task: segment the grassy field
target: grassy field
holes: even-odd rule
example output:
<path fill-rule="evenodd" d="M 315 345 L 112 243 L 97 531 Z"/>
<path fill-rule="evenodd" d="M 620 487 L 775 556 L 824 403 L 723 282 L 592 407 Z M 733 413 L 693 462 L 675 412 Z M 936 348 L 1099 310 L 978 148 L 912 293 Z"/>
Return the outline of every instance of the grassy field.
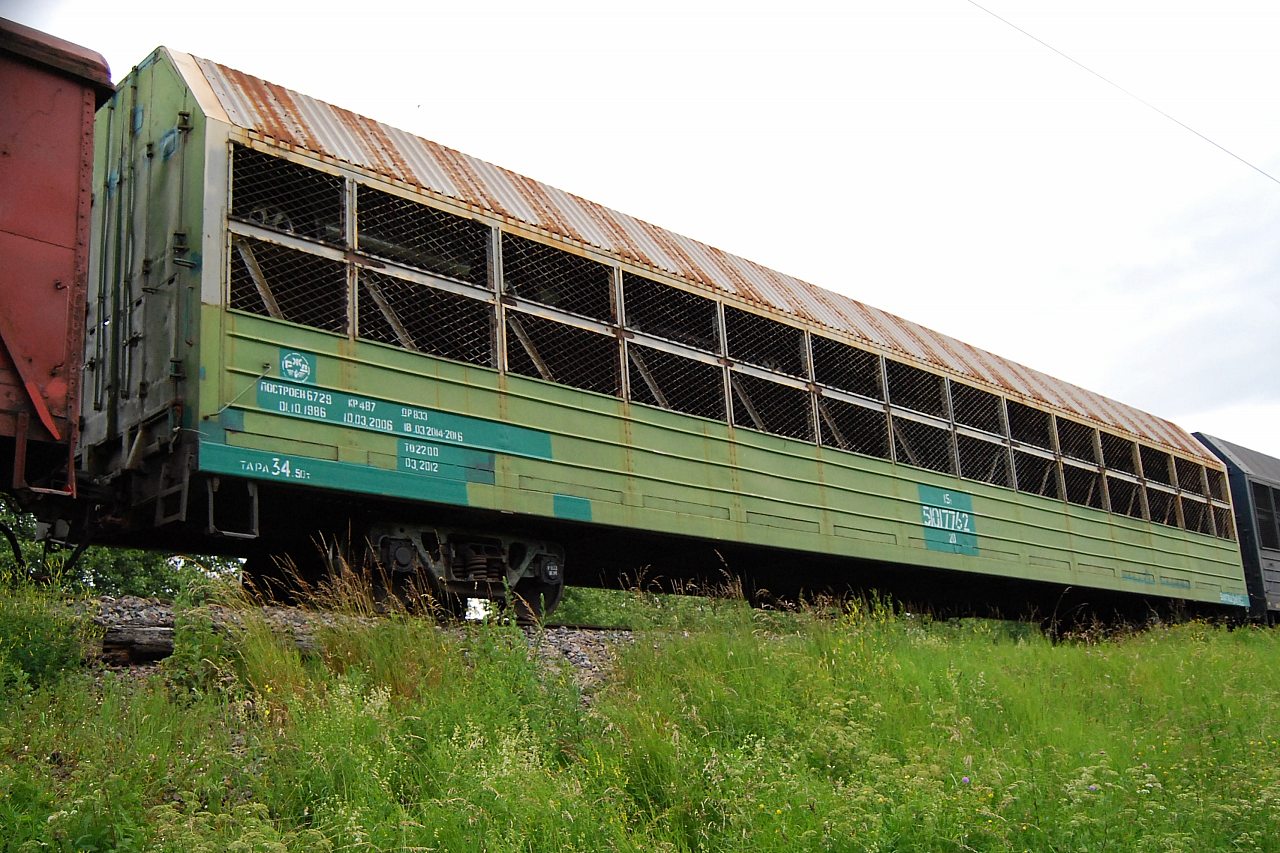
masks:
<path fill-rule="evenodd" d="M 200 608 L 187 601 L 173 658 L 144 678 L 86 667 L 77 660 L 86 629 L 50 595 L 11 585 L 0 597 L 0 841 L 6 849 L 653 851 L 957 850 L 1150 851 L 1280 850 L 1280 632 L 1186 624 L 1114 638 L 1052 643 L 1026 625 L 985 621 L 937 623 L 869 604 L 841 612 L 755 612 L 736 602 L 574 590 L 565 605 L 568 616 L 635 625 L 638 634 L 604 684 L 584 701 L 571 678 L 530 659 L 522 632 L 496 623 L 443 632 L 429 622 L 401 616 L 326 632 L 319 655 L 304 658 L 250 616 L 235 642 L 214 633 Z"/>

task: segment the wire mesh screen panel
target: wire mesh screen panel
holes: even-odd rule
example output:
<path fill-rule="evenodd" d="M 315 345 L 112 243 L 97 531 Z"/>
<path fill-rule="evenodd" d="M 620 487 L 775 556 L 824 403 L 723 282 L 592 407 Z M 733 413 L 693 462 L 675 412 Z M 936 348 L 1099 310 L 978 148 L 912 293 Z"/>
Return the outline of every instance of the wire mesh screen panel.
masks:
<path fill-rule="evenodd" d="M 1142 506 L 1142 487 L 1136 483 L 1116 477 L 1107 476 L 1106 480 L 1111 512 L 1137 519 L 1144 518 Z"/>
<path fill-rule="evenodd" d="M 1056 460 L 1016 450 L 1013 453 L 1017 489 L 1023 492 L 1057 499 L 1061 499 Z"/>
<path fill-rule="evenodd" d="M 807 391 L 740 373 L 730 373 L 730 381 L 732 392 L 734 425 L 793 438 L 813 441 L 813 429 L 811 421 L 811 394 Z"/>
<path fill-rule="evenodd" d="M 1234 524 L 1234 520 L 1231 510 L 1225 507 L 1213 506 L 1211 508 L 1215 525 L 1215 533 L 1220 538 L 1235 541 L 1236 538 Z"/>
<path fill-rule="evenodd" d="M 1185 492 L 1189 492 L 1199 495 L 1205 495 L 1205 488 L 1203 480 L 1203 466 L 1185 459 L 1175 457 L 1175 465 L 1179 489 Z"/>
<path fill-rule="evenodd" d="M 1003 410 L 1002 397 L 977 388 L 953 381 L 950 385 L 953 418 L 958 423 L 998 435 L 1004 435 L 1005 431 L 1002 414 Z"/>
<path fill-rule="evenodd" d="M 691 347 L 716 354 L 720 353 L 718 312 L 713 300 L 630 273 L 622 275 L 626 322 L 628 327 L 640 332 L 678 342 Z"/>
<path fill-rule="evenodd" d="M 385 259 L 480 287 L 488 287 L 488 247 L 490 228 L 484 224 L 439 210 L 426 205 L 363 185 L 357 187 L 357 242 L 359 250 Z"/>
<path fill-rule="evenodd" d="M 945 383 L 943 377 L 887 358 L 885 362 L 889 400 L 893 405 L 940 417 L 947 418 Z"/>
<path fill-rule="evenodd" d="M 628 346 L 629 376 L 631 400 L 679 412 L 717 420 L 725 421 L 724 372 L 722 367 L 632 343 Z"/>
<path fill-rule="evenodd" d="M 1177 511 L 1177 499 L 1175 493 L 1163 490 L 1154 486 L 1149 486 L 1146 490 L 1150 519 L 1153 522 L 1173 527 L 1179 526 Z"/>
<path fill-rule="evenodd" d="M 1217 469 L 1206 467 L 1205 470 L 1209 487 L 1209 496 L 1216 499 L 1225 501 L 1229 500 L 1229 492 L 1227 480 L 1225 473 Z"/>
<path fill-rule="evenodd" d="M 288 233 L 339 246 L 345 246 L 344 209 L 344 183 L 343 178 L 241 146 L 233 148 L 231 217 L 270 229 Z"/>
<path fill-rule="evenodd" d="M 1137 475 L 1136 459 L 1136 445 L 1133 441 L 1105 432 L 1100 432 L 1100 438 L 1104 465 L 1109 469 Z"/>
<path fill-rule="evenodd" d="M 821 443 L 826 446 L 886 459 L 891 457 L 886 413 L 882 410 L 873 409 L 832 398 L 818 397 Z"/>
<path fill-rule="evenodd" d="M 1052 437 L 1052 416 L 1048 412 L 1011 400 L 1007 400 L 1007 411 L 1011 438 L 1024 444 L 1048 450 L 1054 449 Z"/>
<path fill-rule="evenodd" d="M 348 328 L 347 269 L 344 263 L 269 243 L 236 236 L 232 238 L 230 286 L 230 307 L 236 309 L 346 335 Z"/>
<path fill-rule="evenodd" d="M 586 330 L 516 311 L 508 311 L 506 326 L 507 369 L 515 373 L 614 396 L 620 395 L 620 357 L 618 341 L 612 336 Z"/>
<path fill-rule="evenodd" d="M 895 459 L 899 463 L 946 473 L 955 473 L 952 440 L 953 433 L 949 430 L 922 423 L 895 415 L 892 419 Z"/>
<path fill-rule="evenodd" d="M 1004 444 L 987 441 L 963 434 L 957 434 L 956 437 L 961 476 L 968 479 L 982 481 L 1001 486 L 1009 486 L 1008 451 Z"/>
<path fill-rule="evenodd" d="M 1060 416 L 1055 418 L 1060 452 L 1065 456 L 1087 462 L 1098 462 L 1095 441 L 1096 429 Z"/>
<path fill-rule="evenodd" d="M 784 324 L 763 316 L 725 306 L 725 331 L 728 356 L 733 359 L 800 378 L 807 377 L 804 330 Z"/>
<path fill-rule="evenodd" d="M 1101 476 L 1096 471 L 1064 463 L 1062 467 L 1065 489 L 1065 498 L 1068 502 L 1079 505 L 1099 509 L 1103 509 Z"/>
<path fill-rule="evenodd" d="M 1280 490 L 1273 490 L 1261 483 L 1254 481 L 1250 483 L 1254 509 L 1254 520 L 1259 542 L 1264 549 L 1280 549 L 1280 525 L 1277 525 L 1277 512 L 1280 508 Z"/>
<path fill-rule="evenodd" d="M 843 391 L 880 401 L 885 399 L 879 355 L 848 345 L 832 339 L 814 335 L 812 341 L 815 381 Z"/>
<path fill-rule="evenodd" d="M 1147 481 L 1172 486 L 1174 482 L 1172 471 L 1172 458 L 1170 454 L 1145 445 L 1139 444 L 1139 452 L 1144 476 Z"/>
<path fill-rule="evenodd" d="M 1182 509 L 1185 528 L 1190 531 L 1205 534 L 1213 534 L 1212 526 L 1213 522 L 1209 504 L 1184 494 L 1181 498 Z"/>
<path fill-rule="evenodd" d="M 609 266 L 551 246 L 504 233 L 502 237 L 502 261 L 505 290 L 516 296 L 604 322 L 613 322 L 612 271 Z"/>
<path fill-rule="evenodd" d="M 412 351 L 485 366 L 493 366 L 493 336 L 494 310 L 491 304 L 364 269 L 359 272 L 358 303 L 358 337 L 402 347 Z"/>

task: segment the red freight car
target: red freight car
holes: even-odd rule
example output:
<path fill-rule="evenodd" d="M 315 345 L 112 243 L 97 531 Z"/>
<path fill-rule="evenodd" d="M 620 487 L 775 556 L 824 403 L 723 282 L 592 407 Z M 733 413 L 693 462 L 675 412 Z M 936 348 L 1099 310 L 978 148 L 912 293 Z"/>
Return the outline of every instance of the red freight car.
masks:
<path fill-rule="evenodd" d="M 89 245 L 94 113 L 113 92 L 107 64 L 101 54 L 0 18 L 0 491 L 75 493 L 72 459 L 76 448 Z"/>

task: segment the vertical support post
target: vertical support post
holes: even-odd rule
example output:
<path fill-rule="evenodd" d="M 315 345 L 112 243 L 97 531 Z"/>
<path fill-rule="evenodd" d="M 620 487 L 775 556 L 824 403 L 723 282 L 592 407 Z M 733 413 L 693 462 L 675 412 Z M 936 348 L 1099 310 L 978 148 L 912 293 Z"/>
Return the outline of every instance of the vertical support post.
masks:
<path fill-rule="evenodd" d="M 619 393 L 622 400 L 630 401 L 630 369 L 628 347 L 625 330 L 626 321 L 624 297 L 621 268 L 616 263 L 610 266 L 610 296 L 615 325 L 615 333 L 617 337 L 620 374 L 619 375 Z"/>
<path fill-rule="evenodd" d="M 803 350 L 802 354 L 808 386 L 810 402 L 810 412 L 809 417 L 811 430 L 810 439 L 813 443 L 821 445 L 821 435 L 820 416 L 818 408 L 818 391 L 815 374 L 811 334 L 808 329 L 803 329 Z"/>
<path fill-rule="evenodd" d="M 1102 488 L 1101 500 L 1103 511 L 1111 511 L 1110 488 L 1109 479 L 1106 475 L 1105 457 L 1102 451 L 1099 429 L 1093 428 L 1092 435 L 1094 450 L 1094 459 L 1096 463 L 1096 469 Z"/>
<path fill-rule="evenodd" d="M 717 345 L 717 353 L 720 357 L 722 368 L 722 381 L 725 410 L 725 420 L 731 427 L 735 426 L 733 414 L 734 410 L 732 384 L 730 380 L 731 370 L 728 358 L 724 303 L 720 301 L 716 301 L 716 319 L 718 340 Z"/>
<path fill-rule="evenodd" d="M 506 326 L 504 296 L 505 286 L 503 275 L 501 233 L 498 227 L 491 227 L 488 248 L 489 261 L 488 268 L 488 285 L 494 296 L 494 307 L 492 337 L 493 367 L 505 374 L 507 370 Z"/>
<path fill-rule="evenodd" d="M 999 412 L 1002 433 L 1004 437 L 1004 443 L 1008 469 L 1007 484 L 1012 488 L 1016 490 L 1018 486 L 1016 464 L 1016 459 L 1014 455 L 1010 424 L 1008 415 L 1007 398 L 999 396 L 1000 403 Z"/>
<path fill-rule="evenodd" d="M 944 405 L 946 410 L 946 415 L 949 427 L 951 448 L 954 476 L 960 477 L 962 471 L 959 453 L 958 431 L 956 425 L 951 387 L 952 383 L 950 377 L 943 376 Z"/>
<path fill-rule="evenodd" d="M 1069 502 L 1065 479 L 1065 474 L 1057 427 L 1057 416 L 1049 412 L 1050 440 L 1050 448 L 1054 454 L 1054 460 L 1059 486 L 1059 493 L 1063 502 Z"/>
<path fill-rule="evenodd" d="M 894 424 L 892 416 L 892 404 L 889 387 L 886 362 L 882 353 L 878 358 L 878 364 L 880 375 L 880 381 L 883 393 L 883 407 L 885 411 L 890 461 L 898 462 Z"/>
<path fill-rule="evenodd" d="M 349 177 L 344 182 L 344 241 L 346 250 L 353 250 L 358 246 L 357 215 L 357 183 Z M 359 290 L 358 273 L 358 265 L 354 263 L 346 263 L 347 291 L 347 325 L 348 337 L 353 340 L 358 336 L 358 294 Z"/>

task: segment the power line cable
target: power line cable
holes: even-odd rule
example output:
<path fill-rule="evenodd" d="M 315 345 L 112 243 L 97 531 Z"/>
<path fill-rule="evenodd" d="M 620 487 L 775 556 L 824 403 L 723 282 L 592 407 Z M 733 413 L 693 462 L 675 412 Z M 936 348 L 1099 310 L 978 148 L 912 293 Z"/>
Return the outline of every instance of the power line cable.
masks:
<path fill-rule="evenodd" d="M 1271 174 L 1146 100 L 1130 91 L 1045 41 L 973 0 L 965 1 L 1019 32 L 1111 86 L 1208 143 L 1272 181 L 1280 185 L 1280 179 Z"/>

